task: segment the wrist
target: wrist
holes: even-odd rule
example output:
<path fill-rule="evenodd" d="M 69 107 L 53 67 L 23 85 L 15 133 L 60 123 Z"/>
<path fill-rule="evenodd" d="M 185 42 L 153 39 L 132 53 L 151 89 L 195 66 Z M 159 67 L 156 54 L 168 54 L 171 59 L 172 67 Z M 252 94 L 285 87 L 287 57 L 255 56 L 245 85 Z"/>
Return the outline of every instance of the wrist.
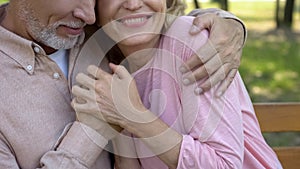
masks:
<path fill-rule="evenodd" d="M 80 126 L 81 128 L 90 139 L 96 144 L 100 147 L 103 148 L 108 144 L 108 140 L 107 135 L 102 135 L 102 133 L 97 131 L 86 125 L 82 123 L 80 123 Z"/>
<path fill-rule="evenodd" d="M 243 45 L 245 44 L 247 37 L 247 30 L 245 25 L 242 20 L 237 17 L 233 14 L 227 11 L 222 10 L 218 10 L 217 12 L 216 10 L 216 15 L 225 19 L 232 19 L 237 26 L 240 27 L 243 32 Z"/>

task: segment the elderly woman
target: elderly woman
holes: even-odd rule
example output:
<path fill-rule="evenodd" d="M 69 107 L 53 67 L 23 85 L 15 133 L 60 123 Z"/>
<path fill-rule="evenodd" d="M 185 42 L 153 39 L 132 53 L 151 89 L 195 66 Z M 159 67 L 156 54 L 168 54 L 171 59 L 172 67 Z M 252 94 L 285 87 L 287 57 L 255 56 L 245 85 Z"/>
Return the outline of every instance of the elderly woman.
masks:
<path fill-rule="evenodd" d="M 197 49 L 207 42 L 209 32 L 205 30 L 195 36 L 191 36 L 188 31 L 193 22 L 193 17 L 177 17 L 169 15 L 170 11 L 177 11 L 182 5 L 179 0 L 170 1 L 162 0 L 123 0 L 119 1 L 105 0 L 98 0 L 98 24 L 102 26 L 102 30 L 117 44 L 105 54 L 110 62 L 109 66 L 112 70 L 113 74 L 108 73 L 95 66 L 88 66 L 89 75 L 79 74 L 76 80 L 82 85 L 73 87 L 73 94 L 86 101 L 78 103 L 74 99 L 73 104 L 79 116 L 79 121 L 81 115 L 90 115 L 109 123 L 114 127 L 119 126 L 125 130 L 113 140 L 116 156 L 116 168 L 138 168 L 151 169 L 184 168 L 188 169 L 211 168 L 282 168 L 276 155 L 266 143 L 262 135 L 247 91 L 239 74 L 235 76 L 232 83 L 221 98 L 215 98 L 216 87 L 213 88 L 199 96 L 193 93 L 198 84 L 185 86 L 191 81 L 180 73 L 181 65 L 194 55 Z"/>

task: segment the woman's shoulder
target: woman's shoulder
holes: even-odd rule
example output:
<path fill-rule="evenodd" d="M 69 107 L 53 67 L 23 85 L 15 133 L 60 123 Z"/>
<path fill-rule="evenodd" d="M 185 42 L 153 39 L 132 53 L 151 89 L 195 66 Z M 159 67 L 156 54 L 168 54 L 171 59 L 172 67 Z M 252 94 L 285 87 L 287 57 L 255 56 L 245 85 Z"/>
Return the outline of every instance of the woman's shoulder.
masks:
<path fill-rule="evenodd" d="M 193 24 L 194 17 L 190 16 L 179 16 L 181 17 L 177 17 L 164 33 L 161 40 L 160 44 L 165 49 L 169 49 L 172 53 L 176 53 L 182 60 L 186 60 L 187 59 L 198 50 L 207 42 L 208 36 L 208 32 L 206 29 L 196 34 L 190 34 L 189 32 Z"/>
<path fill-rule="evenodd" d="M 209 34 L 207 30 L 205 29 L 201 31 L 197 34 L 192 35 L 189 32 L 193 25 L 194 16 L 181 16 L 179 17 L 177 17 L 166 31 L 164 35 L 168 37 L 181 42 L 193 49 L 197 50 L 198 49 L 207 41 L 208 37 Z"/>
<path fill-rule="evenodd" d="M 179 34 L 178 35 L 189 34 L 189 31 L 192 25 L 194 18 L 193 16 L 178 16 L 180 17 L 176 17 L 172 23 L 167 29 L 166 34 L 173 34 L 177 35 L 177 34 L 177 33 L 181 33 Z"/>

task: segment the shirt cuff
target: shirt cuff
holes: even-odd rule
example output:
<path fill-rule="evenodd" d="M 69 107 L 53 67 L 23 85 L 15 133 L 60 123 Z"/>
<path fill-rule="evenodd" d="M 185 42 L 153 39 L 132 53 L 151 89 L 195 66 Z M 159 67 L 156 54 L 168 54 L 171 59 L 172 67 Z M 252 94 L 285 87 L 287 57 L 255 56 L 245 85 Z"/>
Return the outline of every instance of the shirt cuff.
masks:
<path fill-rule="evenodd" d="M 79 122 L 74 122 L 73 124 L 66 134 L 63 139 L 60 143 L 57 149 L 58 150 L 67 152 L 71 156 L 78 159 L 81 163 L 83 163 L 89 168 L 91 167 L 99 156 L 102 151 L 109 141 L 89 127 Z"/>

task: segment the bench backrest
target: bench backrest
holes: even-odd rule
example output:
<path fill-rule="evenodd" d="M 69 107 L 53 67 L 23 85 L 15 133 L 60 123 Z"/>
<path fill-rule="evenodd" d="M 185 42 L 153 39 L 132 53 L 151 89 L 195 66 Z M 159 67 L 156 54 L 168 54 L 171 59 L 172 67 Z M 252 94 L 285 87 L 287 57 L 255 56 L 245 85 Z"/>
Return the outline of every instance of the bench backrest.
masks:
<path fill-rule="evenodd" d="M 300 132 L 300 103 L 254 103 L 254 107 L 262 132 L 286 132 L 291 131 L 296 132 Z M 300 146 L 293 146 L 291 147 L 273 147 L 273 148 L 282 164 L 284 169 L 300 169 Z"/>

